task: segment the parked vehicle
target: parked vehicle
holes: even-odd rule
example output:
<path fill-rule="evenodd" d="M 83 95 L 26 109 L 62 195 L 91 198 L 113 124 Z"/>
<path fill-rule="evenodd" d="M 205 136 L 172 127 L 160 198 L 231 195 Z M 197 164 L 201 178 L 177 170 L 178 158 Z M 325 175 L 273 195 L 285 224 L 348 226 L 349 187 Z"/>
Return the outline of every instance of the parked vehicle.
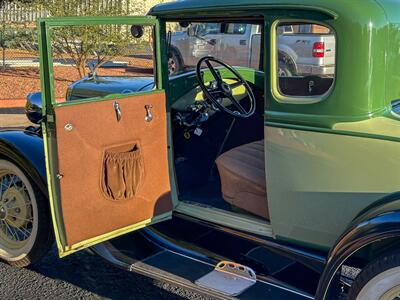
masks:
<path fill-rule="evenodd" d="M 177 74 L 189 68 L 194 68 L 198 60 L 205 55 L 211 55 L 218 58 L 223 58 L 227 64 L 258 68 L 260 63 L 260 54 L 256 52 L 260 49 L 262 25 L 231 23 L 224 24 L 218 23 L 191 23 L 186 29 L 175 31 L 171 34 L 171 51 L 169 57 L 169 68 L 170 74 Z M 308 74 L 333 76 L 335 68 L 334 62 L 335 54 L 335 39 L 330 29 L 315 25 L 292 25 L 279 27 L 278 35 L 279 73 L 285 76 L 294 76 Z"/>
<path fill-rule="evenodd" d="M 88 249 L 121 268 L 182 286 L 217 299 L 397 299 L 400 294 L 400 202 L 398 165 L 400 108 L 399 71 L 400 16 L 398 0 L 301 0 L 228 0 L 223 2 L 203 0 L 187 0 L 157 5 L 144 17 L 113 17 L 45 19 L 39 21 L 42 91 L 28 96 L 27 117 L 38 126 L 0 133 L 0 190 L 0 258 L 13 265 L 26 266 L 37 261 L 48 251 L 54 236 L 61 258 L 82 249 Z M 127 29 L 124 24 L 132 25 L 131 30 L 119 30 L 125 42 L 130 31 L 138 41 L 130 43 L 144 49 L 141 37 L 154 43 L 154 76 L 138 72 L 140 65 L 132 65 L 125 75 L 109 75 L 104 67 L 71 85 L 64 99 L 55 97 L 54 69 L 52 65 L 52 33 L 70 26 L 95 26 Z M 252 66 L 246 60 L 232 65 L 204 50 L 194 69 L 169 77 L 168 59 L 172 49 L 167 28 L 216 23 L 223 27 L 245 23 L 262 28 L 260 48 L 252 52 L 261 64 Z M 322 31 L 324 47 L 306 48 L 310 60 L 329 49 L 331 72 L 309 72 L 295 76 L 280 72 L 279 46 L 281 33 L 300 25 Z M 190 48 L 198 47 L 197 38 L 192 38 Z M 151 40 L 143 32 L 153 32 Z M 232 56 L 228 51 L 219 55 Z M 82 33 L 75 28 L 69 32 Z"/>

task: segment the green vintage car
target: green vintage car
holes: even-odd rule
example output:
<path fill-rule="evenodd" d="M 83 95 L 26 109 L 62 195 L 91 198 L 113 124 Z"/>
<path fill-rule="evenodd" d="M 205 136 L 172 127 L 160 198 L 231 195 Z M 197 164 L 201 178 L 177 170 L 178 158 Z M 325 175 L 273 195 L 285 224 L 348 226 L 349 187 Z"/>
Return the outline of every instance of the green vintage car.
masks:
<path fill-rule="evenodd" d="M 0 258 L 13 265 L 24 266 L 39 260 L 51 246 L 54 237 L 61 257 L 83 249 L 89 249 L 119 267 L 172 283 L 217 299 L 400 299 L 400 174 L 397 169 L 400 148 L 400 0 L 182 0 L 155 6 L 145 17 L 75 17 L 39 20 L 42 92 L 28 96 L 27 117 L 38 126 L 19 131 L 0 132 L 1 205 L 0 210 Z M 72 60 L 95 61 L 88 76 L 69 85 L 65 96 L 58 94 L 59 71 Z M 186 57 L 197 57 L 196 64 L 181 66 L 179 73 L 169 71 L 169 65 L 185 51 Z M 224 62 L 224 55 L 237 58 L 234 67 Z M 206 36 L 190 29 L 192 24 L 207 31 Z M 68 46 L 72 56 L 69 61 L 61 50 Z M 232 40 L 228 43 L 212 37 L 214 33 Z M 179 50 L 179 34 L 184 38 L 186 47 Z M 279 51 L 289 44 L 290 58 Z M 321 64 L 330 69 L 328 73 L 316 72 Z M 244 38 L 245 28 L 252 28 L 251 38 Z"/>

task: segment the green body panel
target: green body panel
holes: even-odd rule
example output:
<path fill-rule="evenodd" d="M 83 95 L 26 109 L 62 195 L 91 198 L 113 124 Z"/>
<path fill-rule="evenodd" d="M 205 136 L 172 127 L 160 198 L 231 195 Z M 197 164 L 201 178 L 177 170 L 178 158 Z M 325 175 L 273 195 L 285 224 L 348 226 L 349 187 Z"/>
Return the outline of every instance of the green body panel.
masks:
<path fill-rule="evenodd" d="M 393 23 L 389 25 L 388 32 L 388 46 L 387 54 L 386 93 L 386 98 L 387 102 L 395 100 L 400 99 L 400 52 L 399 48 L 400 42 L 400 13 L 397 13 L 398 18 L 397 23 Z M 399 12 L 400 3 L 398 1 L 395 11 Z"/>
<path fill-rule="evenodd" d="M 275 235 L 299 241 L 322 248 L 330 248 L 351 222 L 363 209 L 379 199 L 398 190 L 400 175 L 397 168 L 393 167 L 400 152 L 400 143 L 381 139 L 322 132 L 316 132 L 299 129 L 288 129 L 266 126 L 266 141 L 267 189 L 272 228 Z"/>

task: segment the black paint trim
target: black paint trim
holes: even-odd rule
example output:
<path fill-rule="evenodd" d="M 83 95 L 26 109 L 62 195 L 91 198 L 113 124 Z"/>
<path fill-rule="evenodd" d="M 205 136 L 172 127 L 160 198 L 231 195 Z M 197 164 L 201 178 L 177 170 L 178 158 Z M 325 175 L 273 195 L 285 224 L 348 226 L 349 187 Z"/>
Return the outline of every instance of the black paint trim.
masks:
<path fill-rule="evenodd" d="M 315 299 L 326 299 L 328 293 L 334 278 L 339 269 L 346 260 L 356 252 L 364 247 L 376 242 L 395 237 L 400 237 L 400 210 L 389 211 L 384 209 L 383 207 L 376 207 L 373 212 L 367 212 L 358 218 L 359 223 L 354 222 L 352 226 L 344 233 L 336 244 L 336 246 L 332 248 L 328 257 L 327 265 L 320 279 Z M 363 217 L 368 215 L 368 218 Z"/>
<path fill-rule="evenodd" d="M 210 222 L 202 220 L 180 213 L 174 212 L 174 217 L 181 218 L 188 221 L 196 223 L 239 238 L 243 238 L 265 247 L 279 255 L 289 258 L 319 273 L 322 273 L 324 269 L 326 261 L 323 253 L 316 252 L 311 250 L 297 247 L 289 244 L 278 242 L 277 240 L 265 238 L 265 237 L 247 233 L 242 231 L 230 228 Z"/>

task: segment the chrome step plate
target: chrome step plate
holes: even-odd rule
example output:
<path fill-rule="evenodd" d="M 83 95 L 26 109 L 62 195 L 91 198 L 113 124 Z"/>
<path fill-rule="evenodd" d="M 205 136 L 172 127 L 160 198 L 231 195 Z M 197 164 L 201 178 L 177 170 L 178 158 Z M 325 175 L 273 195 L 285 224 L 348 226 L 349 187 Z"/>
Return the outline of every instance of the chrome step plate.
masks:
<path fill-rule="evenodd" d="M 221 261 L 216 265 L 215 269 L 211 272 L 202 277 L 194 282 L 199 286 L 217 291 L 225 295 L 231 296 L 235 296 L 239 295 L 256 283 L 256 275 L 254 271 L 250 268 L 233 262 L 225 261 Z"/>

